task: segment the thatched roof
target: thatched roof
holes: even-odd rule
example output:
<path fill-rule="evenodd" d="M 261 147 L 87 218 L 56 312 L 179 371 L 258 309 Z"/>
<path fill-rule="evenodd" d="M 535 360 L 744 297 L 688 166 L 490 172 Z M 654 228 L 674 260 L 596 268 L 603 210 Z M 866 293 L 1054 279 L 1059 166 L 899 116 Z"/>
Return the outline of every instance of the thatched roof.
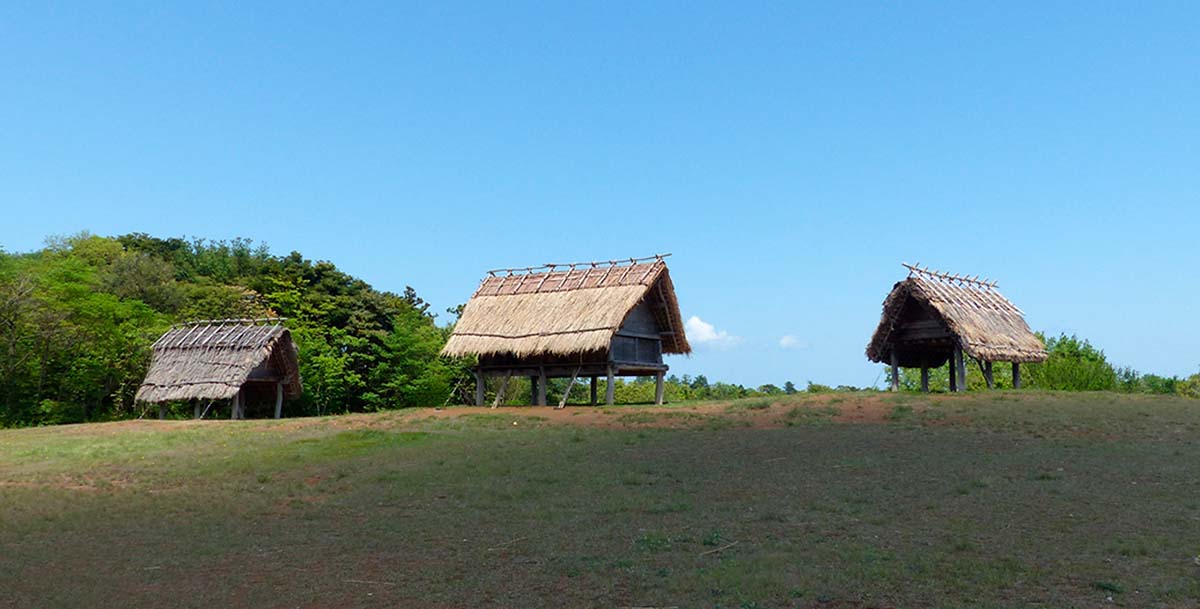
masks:
<path fill-rule="evenodd" d="M 908 278 L 896 284 L 884 302 L 881 321 L 867 349 L 867 357 L 874 362 L 885 362 L 891 353 L 891 336 L 904 305 L 911 299 L 927 307 L 949 328 L 965 353 L 978 360 L 991 361 L 1040 362 L 1046 359 L 1047 353 L 1043 344 L 1027 325 L 1021 310 L 997 291 L 995 282 L 937 272 L 915 266 L 905 265 L 911 271 Z"/>
<path fill-rule="evenodd" d="M 537 268 L 492 270 L 467 304 L 442 354 L 452 356 L 483 355 L 513 355 L 519 357 L 547 355 L 562 356 L 608 349 L 614 335 L 634 308 L 644 300 L 650 299 L 660 329 L 663 353 L 685 354 L 690 352 L 672 282 L 662 257 L 617 262 L 552 265 Z"/>
<path fill-rule="evenodd" d="M 193 322 L 175 326 L 153 344 L 150 369 L 136 396 L 137 401 L 150 402 L 196 399 L 219 400 L 233 398 L 254 372 L 255 379 L 265 376 L 283 381 L 286 395 L 293 397 L 300 395 L 301 389 L 297 352 L 289 331 L 278 319 L 252 320 L 237 319 Z"/>

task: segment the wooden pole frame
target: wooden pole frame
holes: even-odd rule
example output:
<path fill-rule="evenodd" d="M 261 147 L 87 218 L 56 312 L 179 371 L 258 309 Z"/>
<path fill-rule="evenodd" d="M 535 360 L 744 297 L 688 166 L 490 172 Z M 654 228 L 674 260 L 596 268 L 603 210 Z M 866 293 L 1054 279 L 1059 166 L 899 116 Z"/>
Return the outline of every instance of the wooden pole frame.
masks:
<path fill-rule="evenodd" d="M 539 369 L 537 399 L 537 405 L 542 406 L 547 406 L 547 378 L 544 366 L 543 367 Z"/>
<path fill-rule="evenodd" d="M 512 371 L 508 371 L 503 378 L 501 385 L 497 391 L 494 401 L 491 407 L 493 409 L 497 408 L 503 402 L 509 381 L 512 375 Z"/>
<path fill-rule="evenodd" d="M 615 371 L 613 365 L 609 363 L 607 370 L 606 402 L 606 405 L 610 406 L 614 405 L 615 399 Z"/>
<path fill-rule="evenodd" d="M 485 401 L 485 395 L 486 389 L 485 380 L 485 376 L 481 370 L 476 370 L 475 373 L 476 386 L 475 391 L 475 406 L 483 406 Z"/>
<path fill-rule="evenodd" d="M 284 385 L 282 381 L 276 383 L 276 395 L 274 415 L 274 419 L 280 419 L 282 414 L 282 408 L 284 396 Z"/>
<path fill-rule="evenodd" d="M 963 351 L 961 346 L 956 345 L 954 349 L 954 358 L 957 371 L 957 390 L 960 392 L 967 392 L 966 368 Z"/>
<path fill-rule="evenodd" d="M 891 376 L 890 383 L 890 390 L 894 392 L 898 392 L 900 387 L 899 376 L 899 366 L 897 354 L 894 349 L 891 354 L 890 363 Z"/>

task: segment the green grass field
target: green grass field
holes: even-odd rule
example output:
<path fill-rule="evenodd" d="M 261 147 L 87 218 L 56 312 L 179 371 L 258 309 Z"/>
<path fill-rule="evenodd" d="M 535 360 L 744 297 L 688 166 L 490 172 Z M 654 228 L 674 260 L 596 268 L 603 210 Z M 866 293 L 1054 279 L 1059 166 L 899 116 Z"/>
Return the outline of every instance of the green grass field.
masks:
<path fill-rule="evenodd" d="M 965 396 L 843 395 L 650 409 L 606 408 L 412 411 L 288 421 L 151 421 L 0 431 L 0 607 L 1195 607 L 1200 606 L 1200 400 L 1113 395 L 991 393 Z"/>

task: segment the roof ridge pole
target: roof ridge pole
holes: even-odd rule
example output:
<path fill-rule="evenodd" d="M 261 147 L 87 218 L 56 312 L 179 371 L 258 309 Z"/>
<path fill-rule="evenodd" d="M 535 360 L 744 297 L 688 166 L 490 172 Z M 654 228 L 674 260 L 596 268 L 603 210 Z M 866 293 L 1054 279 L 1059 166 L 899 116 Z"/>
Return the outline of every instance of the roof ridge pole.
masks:
<path fill-rule="evenodd" d="M 570 277 L 571 273 L 574 272 L 576 265 L 575 263 L 571 263 L 568 267 L 568 269 L 565 273 L 557 289 L 560 292 L 565 286 Z"/>
<path fill-rule="evenodd" d="M 535 289 L 534 288 L 534 293 L 540 293 L 541 289 L 546 282 L 554 271 L 554 268 L 558 265 L 552 264 L 547 264 L 546 267 L 548 269 Z"/>
<path fill-rule="evenodd" d="M 596 262 L 589 262 L 590 268 L 586 269 L 579 283 L 576 287 L 576 289 L 583 288 L 586 284 L 587 279 L 590 278 L 591 271 L 596 268 Z"/>
<path fill-rule="evenodd" d="M 630 258 L 631 264 L 625 267 L 624 271 L 620 277 L 617 282 L 618 286 L 623 286 L 626 279 L 630 271 L 636 263 L 631 262 L 635 259 Z"/>
<path fill-rule="evenodd" d="M 596 287 L 602 287 L 604 283 L 607 279 L 612 270 L 616 265 L 615 261 L 610 260 L 608 263 L 609 265 L 604 274 L 597 283 Z"/>
<path fill-rule="evenodd" d="M 532 272 L 532 267 L 526 267 L 524 273 L 520 275 L 520 278 L 517 285 L 513 291 L 513 295 L 518 294 L 525 281 L 529 277 L 531 270 Z"/>

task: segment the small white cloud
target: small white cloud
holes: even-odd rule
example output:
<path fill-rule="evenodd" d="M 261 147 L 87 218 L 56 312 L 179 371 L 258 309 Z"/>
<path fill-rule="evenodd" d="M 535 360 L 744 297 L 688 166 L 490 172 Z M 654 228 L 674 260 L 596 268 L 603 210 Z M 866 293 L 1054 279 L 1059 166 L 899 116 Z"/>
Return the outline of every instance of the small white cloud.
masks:
<path fill-rule="evenodd" d="M 784 349 L 804 349 L 809 346 L 807 342 L 800 339 L 793 335 L 785 335 L 779 339 L 778 345 Z"/>
<path fill-rule="evenodd" d="M 740 342 L 740 337 L 731 335 L 726 331 L 716 329 L 714 325 L 706 322 L 697 316 L 692 316 L 686 322 L 685 326 L 689 341 L 701 345 L 709 345 L 721 348 L 727 348 Z"/>

